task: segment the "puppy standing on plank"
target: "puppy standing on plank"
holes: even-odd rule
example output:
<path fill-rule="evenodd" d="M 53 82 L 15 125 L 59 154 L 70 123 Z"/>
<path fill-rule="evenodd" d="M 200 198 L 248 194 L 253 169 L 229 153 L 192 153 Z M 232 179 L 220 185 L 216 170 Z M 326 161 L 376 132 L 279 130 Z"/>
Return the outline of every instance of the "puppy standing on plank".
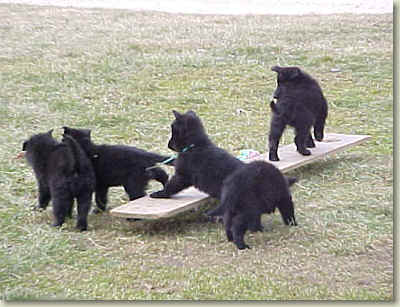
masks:
<path fill-rule="evenodd" d="M 175 163 L 175 173 L 162 190 L 151 194 L 152 198 L 167 198 L 189 187 L 193 186 L 215 198 L 221 200 L 221 205 L 208 213 L 212 216 L 223 216 L 228 240 L 233 241 L 239 249 L 250 248 L 243 242 L 243 237 L 248 228 L 253 231 L 262 230 L 261 213 L 272 213 L 277 206 L 286 225 L 296 225 L 293 205 L 288 186 L 296 180 L 292 178 L 285 178 L 277 168 L 266 162 L 259 161 L 247 164 L 234 157 L 226 151 L 214 145 L 207 135 L 199 117 L 192 111 L 183 114 L 173 111 L 175 118 L 171 126 L 172 136 L 168 143 L 169 148 L 179 153 Z M 254 177 L 247 183 L 243 185 L 241 180 L 248 175 Z M 240 202 L 231 199 L 240 194 Z M 264 185 L 269 181 L 274 181 L 272 185 Z"/>
<path fill-rule="evenodd" d="M 156 198 L 165 198 L 175 194 L 193 185 L 200 190 L 205 192 L 214 198 L 220 199 L 223 180 L 236 169 L 243 166 L 244 163 L 230 154 L 225 150 L 214 145 L 207 135 L 200 119 L 192 110 L 184 114 L 174 111 L 175 119 L 171 126 L 172 136 L 168 143 L 168 148 L 179 153 L 175 163 L 175 174 L 166 185 L 163 190 L 151 194 L 150 196 Z"/>
<path fill-rule="evenodd" d="M 328 107 L 327 102 L 317 81 L 298 67 L 285 67 L 273 66 L 271 70 L 277 72 L 277 87 L 273 95 L 277 102 L 271 101 L 270 106 L 273 113 L 270 125 L 269 142 L 269 160 L 274 161 L 280 161 L 277 152 L 280 139 L 286 126 L 289 125 L 295 128 L 295 137 L 294 141 L 298 152 L 303 155 L 310 155 L 311 153 L 307 148 L 316 147 L 310 131 L 314 125 L 314 136 L 317 141 L 322 141 L 324 134 L 324 129 L 328 111 Z"/>

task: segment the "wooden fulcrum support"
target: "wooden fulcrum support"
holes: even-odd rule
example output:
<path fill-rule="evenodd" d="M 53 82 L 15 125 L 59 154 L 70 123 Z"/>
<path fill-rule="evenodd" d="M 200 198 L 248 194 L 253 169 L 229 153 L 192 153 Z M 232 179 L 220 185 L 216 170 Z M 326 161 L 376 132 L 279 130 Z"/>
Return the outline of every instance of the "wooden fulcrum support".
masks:
<path fill-rule="evenodd" d="M 109 213 L 113 216 L 128 218 L 155 219 L 170 217 L 182 212 L 195 208 L 205 203 L 209 200 L 209 196 L 193 187 L 191 187 L 182 191 L 168 199 L 152 198 L 147 196 L 131 201 L 124 205 L 112 209 Z M 296 147 L 293 143 L 289 145 L 279 147 L 278 154 L 280 161 L 274 162 L 268 160 L 268 153 L 263 154 L 251 159 L 244 161 L 247 162 L 258 160 L 264 160 L 275 165 L 284 173 L 288 171 L 324 158 L 328 155 L 334 154 L 344 150 L 349 147 L 357 145 L 368 140 L 371 136 L 363 135 L 351 135 L 327 133 L 322 142 L 316 142 L 316 148 L 310 148 L 312 154 L 309 156 L 303 156 L 296 151 Z"/>

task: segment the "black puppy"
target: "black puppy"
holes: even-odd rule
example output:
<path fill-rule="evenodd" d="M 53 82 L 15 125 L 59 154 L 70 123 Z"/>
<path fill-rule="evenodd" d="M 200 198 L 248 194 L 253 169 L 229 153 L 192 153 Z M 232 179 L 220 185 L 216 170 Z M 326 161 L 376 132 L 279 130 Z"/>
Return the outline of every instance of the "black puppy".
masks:
<path fill-rule="evenodd" d="M 294 208 L 289 188 L 296 180 L 293 178 L 286 178 L 277 168 L 271 164 L 263 161 L 254 161 L 239 169 L 238 169 L 228 176 L 224 182 L 222 191 L 221 202 L 219 206 L 206 214 L 213 216 L 218 216 L 223 214 L 226 233 L 228 241 L 233 241 L 239 249 L 250 248 L 245 242 L 243 238 L 247 229 L 251 229 L 255 225 L 260 225 L 260 220 L 263 213 L 273 213 L 277 207 L 282 217 L 283 221 L 286 225 L 297 225 L 294 213 Z"/>
<path fill-rule="evenodd" d="M 273 113 L 270 125 L 269 142 L 269 159 L 272 161 L 279 161 L 277 152 L 280 138 L 286 126 L 289 125 L 295 128 L 295 142 L 298 152 L 304 155 L 309 155 L 312 153 L 306 147 L 316 147 L 310 132 L 312 126 L 314 126 L 314 136 L 317 141 L 323 141 L 325 121 L 328 113 L 328 107 L 327 102 L 317 81 L 298 67 L 285 67 L 273 66 L 271 70 L 277 72 L 277 87 L 273 95 L 277 102 L 271 101 L 270 106 Z"/>
<path fill-rule="evenodd" d="M 207 135 L 200 119 L 192 110 L 184 114 L 173 111 L 175 118 L 171 126 L 172 134 L 168 144 L 169 148 L 179 153 L 175 163 L 175 174 L 166 185 L 163 190 L 153 193 L 149 196 L 156 198 L 167 198 L 190 186 L 194 186 L 200 190 L 219 200 L 222 200 L 221 196 L 225 179 L 229 177 L 233 172 L 238 171 L 243 168 L 246 169 L 253 163 L 247 164 L 234 157 L 226 151 L 214 145 Z M 260 215 L 253 218 L 247 225 L 249 230 L 256 231 L 262 231 Z M 295 178 L 287 178 L 279 175 L 288 182 L 293 183 Z M 223 214 L 222 210 L 218 210 L 218 214 L 211 214 L 214 216 Z M 275 179 L 272 176 L 271 180 Z"/>
<path fill-rule="evenodd" d="M 154 198 L 167 198 L 191 186 L 193 186 L 215 198 L 220 199 L 223 180 L 236 169 L 243 166 L 244 163 L 227 152 L 213 144 L 207 135 L 200 119 L 192 110 L 184 114 L 174 111 L 175 119 L 171 126 L 172 131 L 172 135 L 168 145 L 170 149 L 179 153 L 175 163 L 175 174 L 166 185 L 163 190 L 152 193 L 150 196 Z"/>
<path fill-rule="evenodd" d="M 95 175 L 91 163 L 77 142 L 69 137 L 64 138 L 61 144 L 52 137 L 52 130 L 48 131 L 50 132 L 37 134 L 33 136 L 28 140 L 24 142 L 22 150 L 26 152 L 25 156 L 28 162 L 33 168 L 39 189 L 38 208 L 46 208 L 50 200 L 52 200 L 55 221 L 52 226 L 60 226 L 64 223 L 66 216 L 71 217 L 74 199 L 76 198 L 78 205 L 77 228 L 82 231 L 87 229 L 87 217 L 90 209 L 95 183 Z"/>
<path fill-rule="evenodd" d="M 63 127 L 64 131 L 64 135 L 70 135 L 80 144 L 88 156 L 92 163 L 96 174 L 96 186 L 95 193 L 96 205 L 99 210 L 94 210 L 97 212 L 106 211 L 107 197 L 109 187 L 118 186 L 123 186 L 131 201 L 144 196 L 146 187 L 149 180 L 153 179 L 165 185 L 168 180 L 168 174 L 161 168 L 153 166 L 157 163 L 167 160 L 168 157 L 142 150 L 132 146 L 118 145 L 96 145 L 91 140 L 91 130 L 85 129 L 76 129 L 67 127 Z"/>

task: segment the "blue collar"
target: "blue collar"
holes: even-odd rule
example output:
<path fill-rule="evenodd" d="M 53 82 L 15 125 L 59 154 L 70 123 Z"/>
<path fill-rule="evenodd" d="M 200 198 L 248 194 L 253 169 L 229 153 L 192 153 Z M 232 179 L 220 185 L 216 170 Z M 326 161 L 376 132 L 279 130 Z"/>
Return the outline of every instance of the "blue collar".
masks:
<path fill-rule="evenodd" d="M 149 170 L 158 167 L 159 163 L 160 164 L 164 165 L 169 163 L 176 159 L 178 157 L 179 153 L 183 153 L 186 152 L 196 146 L 193 144 L 191 144 L 185 147 L 177 154 L 172 155 L 172 156 L 165 160 L 156 164 L 156 165 L 146 168 L 146 170 Z"/>
<path fill-rule="evenodd" d="M 183 153 L 189 150 L 194 147 L 196 146 L 193 144 L 191 144 L 185 147 L 181 150 L 181 153 Z"/>

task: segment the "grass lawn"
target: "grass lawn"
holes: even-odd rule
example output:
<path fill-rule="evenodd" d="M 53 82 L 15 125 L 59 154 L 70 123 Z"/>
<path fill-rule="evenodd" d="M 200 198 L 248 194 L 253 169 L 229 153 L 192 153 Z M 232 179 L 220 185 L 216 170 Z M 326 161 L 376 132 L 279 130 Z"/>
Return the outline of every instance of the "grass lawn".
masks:
<path fill-rule="evenodd" d="M 393 24 L 392 15 L 230 16 L 186 15 L 116 10 L 35 7 L 21 5 L 0 5 L 0 297 L 5 300 L 246 300 L 360 300 L 393 301 L 393 81 Z M 263 216 L 264 233 L 247 233 L 245 240 L 253 249 L 241 251 L 227 241 L 222 225 L 207 222 L 202 213 L 215 204 L 163 220 L 131 222 L 105 214 L 89 216 L 89 231 L 81 233 L 75 229 L 75 219 L 70 220 L 60 229 L 51 228 L 52 207 L 43 212 L 31 210 L 37 203 L 37 188 L 33 172 L 24 160 L 15 159 L 25 139 L 33 134 L 55 128 L 54 135 L 59 139 L 63 126 L 91 128 L 95 143 L 128 144 L 169 155 L 167 146 L 173 109 L 183 112 L 192 109 L 200 115 L 209 134 L 216 144 L 237 155 L 240 149 L 253 149 L 265 153 L 271 113 L 268 105 L 275 86 L 276 74 L 269 69 L 275 64 L 299 66 L 319 80 L 329 104 L 329 114 L 326 132 L 372 135 L 370 141 L 316 163 L 302 167 L 288 174 L 299 179 L 292 189 L 299 226 L 290 228 L 283 225 L 279 214 Z M 129 201 L 120 187 L 110 189 L 109 207 L 113 208 Z M 293 142 L 293 133 L 289 128 L 284 134 L 283 143 Z M 148 191 L 160 189 L 157 183 L 151 182 Z"/>

